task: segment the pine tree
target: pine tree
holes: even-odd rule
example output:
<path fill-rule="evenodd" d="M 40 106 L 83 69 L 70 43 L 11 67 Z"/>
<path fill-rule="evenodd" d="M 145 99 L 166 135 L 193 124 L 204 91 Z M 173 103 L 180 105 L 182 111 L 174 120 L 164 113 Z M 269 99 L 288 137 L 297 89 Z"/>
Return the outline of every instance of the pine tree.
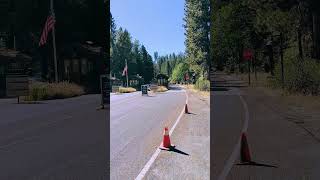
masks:
<path fill-rule="evenodd" d="M 185 27 L 186 41 L 185 39 L 187 61 L 192 70 L 199 74 L 203 75 L 204 74 L 208 74 L 209 69 L 208 67 L 210 63 L 209 54 L 209 49 L 210 41 L 209 37 L 210 29 L 210 0 L 186 0 L 185 7 L 185 16 L 184 20 L 185 22 L 184 29 Z"/>

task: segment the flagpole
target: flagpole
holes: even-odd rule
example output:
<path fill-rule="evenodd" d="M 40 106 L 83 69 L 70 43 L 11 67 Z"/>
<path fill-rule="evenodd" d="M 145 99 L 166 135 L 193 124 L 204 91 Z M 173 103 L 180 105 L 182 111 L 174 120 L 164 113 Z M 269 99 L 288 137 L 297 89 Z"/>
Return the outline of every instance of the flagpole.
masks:
<path fill-rule="evenodd" d="M 126 62 L 126 67 L 127 67 L 126 72 L 127 84 L 127 88 L 129 84 L 128 83 L 128 70 L 127 59 Z"/>
<path fill-rule="evenodd" d="M 58 80 L 58 75 L 57 64 L 56 49 L 55 33 L 55 26 L 53 26 L 52 30 L 53 46 L 54 56 L 54 60 L 55 76 L 55 81 L 57 84 Z M 51 12 L 55 20 L 55 17 L 53 5 L 53 0 L 50 1 L 50 6 Z"/>

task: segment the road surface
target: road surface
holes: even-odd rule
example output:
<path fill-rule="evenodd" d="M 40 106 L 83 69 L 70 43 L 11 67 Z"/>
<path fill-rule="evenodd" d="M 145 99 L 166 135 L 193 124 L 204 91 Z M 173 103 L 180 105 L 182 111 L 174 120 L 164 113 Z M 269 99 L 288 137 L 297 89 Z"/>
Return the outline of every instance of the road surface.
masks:
<path fill-rule="evenodd" d="M 213 128 L 211 132 L 213 140 L 211 165 L 213 169 L 212 178 L 220 180 L 234 180 L 259 179 L 263 180 L 276 179 L 286 179 L 290 180 L 307 179 L 315 180 L 320 178 L 319 168 L 320 166 L 320 146 L 319 142 L 304 129 L 294 123 L 286 116 L 286 112 L 281 111 L 278 107 L 277 99 L 271 95 L 265 94 L 252 88 L 246 87 L 248 83 L 238 80 L 233 76 L 222 73 L 214 73 L 211 97 L 213 100 L 211 108 L 211 115 L 213 122 Z M 257 164 L 243 165 L 240 161 L 240 149 L 239 144 L 240 136 L 244 129 L 247 136 L 252 160 Z"/>
<path fill-rule="evenodd" d="M 0 179 L 11 180 L 15 180 L 22 179 L 26 180 L 55 179 L 81 179 L 85 180 L 90 179 L 108 179 L 107 169 L 108 163 L 107 115 L 105 110 L 96 111 L 100 101 L 100 95 L 87 95 L 69 99 L 45 101 L 38 104 L 17 104 L 15 99 L 0 99 Z"/>
<path fill-rule="evenodd" d="M 186 96 L 185 91 L 180 88 L 176 87 L 174 89 L 164 93 L 151 94 L 148 96 L 142 96 L 140 92 L 121 95 L 111 95 L 110 112 L 110 134 L 110 155 L 111 179 L 134 179 L 143 168 L 159 145 L 162 140 L 163 133 L 163 129 L 165 126 L 172 127 L 184 106 L 186 101 Z"/>

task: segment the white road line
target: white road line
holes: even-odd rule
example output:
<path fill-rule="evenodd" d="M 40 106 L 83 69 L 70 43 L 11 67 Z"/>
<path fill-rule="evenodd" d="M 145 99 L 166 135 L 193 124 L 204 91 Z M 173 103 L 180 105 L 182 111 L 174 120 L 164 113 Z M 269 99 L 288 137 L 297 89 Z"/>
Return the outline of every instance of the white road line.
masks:
<path fill-rule="evenodd" d="M 136 180 L 142 180 L 150 168 L 151 166 L 154 162 L 159 154 L 160 154 L 161 151 L 158 147 L 157 149 L 154 153 L 150 159 L 135 179 Z M 184 113 L 185 109 L 184 110 L 185 106 L 184 105 L 180 114 L 175 123 L 169 132 L 169 134 L 170 136 L 173 132 L 175 128 L 179 122 Z M 188 95 L 186 91 L 185 90 L 186 98 L 186 105 L 188 102 Z M 161 146 L 162 142 L 160 145 Z"/>
<path fill-rule="evenodd" d="M 239 158 L 240 151 L 241 137 L 240 137 L 232 153 L 226 163 L 223 170 L 220 175 L 218 179 L 219 180 L 224 180 L 228 177 L 227 176 L 232 168 L 237 158 Z M 242 132 L 247 132 L 249 120 L 249 112 L 247 104 L 241 95 L 239 95 L 241 101 L 243 105 L 243 107 L 245 111 L 245 117 L 244 126 L 243 124 Z"/>

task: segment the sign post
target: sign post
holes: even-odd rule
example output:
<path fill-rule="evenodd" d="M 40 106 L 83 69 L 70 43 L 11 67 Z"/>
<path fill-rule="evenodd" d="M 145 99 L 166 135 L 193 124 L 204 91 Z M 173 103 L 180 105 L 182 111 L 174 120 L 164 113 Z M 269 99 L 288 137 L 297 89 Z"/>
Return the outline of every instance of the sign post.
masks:
<path fill-rule="evenodd" d="M 251 67 L 250 69 L 251 64 L 250 64 L 252 60 L 252 56 L 253 56 L 252 50 L 248 49 L 246 49 L 246 51 L 245 49 L 243 53 L 243 57 L 246 61 L 247 59 L 248 65 L 248 76 L 249 86 L 251 83 L 251 76 L 250 78 L 251 71 Z"/>
<path fill-rule="evenodd" d="M 148 86 L 147 85 L 143 85 L 141 86 L 142 96 L 147 95 L 148 95 Z"/>
<path fill-rule="evenodd" d="M 109 99 L 110 87 L 109 79 L 107 75 L 101 75 L 100 78 L 101 94 L 101 109 L 104 109 L 104 105 L 108 103 L 109 103 Z"/>
<path fill-rule="evenodd" d="M 6 78 L 6 95 L 9 97 L 17 97 L 18 99 L 18 105 L 20 102 L 20 96 L 28 96 L 29 94 L 29 80 L 27 75 L 8 75 Z"/>

